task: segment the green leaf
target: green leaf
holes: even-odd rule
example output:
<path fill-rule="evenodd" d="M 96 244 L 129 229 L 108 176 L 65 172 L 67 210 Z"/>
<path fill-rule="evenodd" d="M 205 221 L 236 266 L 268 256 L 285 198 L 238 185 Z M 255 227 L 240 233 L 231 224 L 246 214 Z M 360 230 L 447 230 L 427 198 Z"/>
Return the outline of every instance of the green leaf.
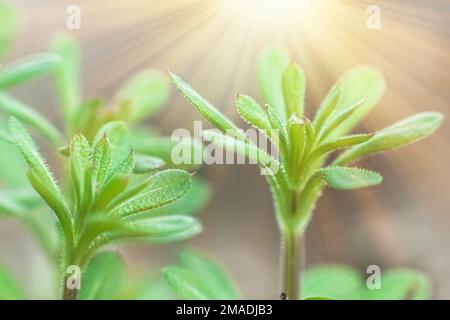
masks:
<path fill-rule="evenodd" d="M 392 269 L 381 274 L 381 288 L 377 289 L 367 290 L 367 293 L 364 298 L 372 300 L 422 300 L 429 299 L 431 295 L 431 285 L 427 277 L 420 272 L 414 270 L 401 268 L 397 269 Z"/>
<path fill-rule="evenodd" d="M 133 283 L 129 289 L 124 292 L 126 293 L 120 297 L 122 298 L 136 300 L 172 300 L 175 298 L 167 282 L 162 275 L 152 275 L 148 276 L 140 277 Z"/>
<path fill-rule="evenodd" d="M 128 153 L 128 156 L 125 158 L 116 166 L 107 179 L 108 180 L 114 177 L 127 177 L 133 172 L 135 165 L 135 161 L 134 152 L 132 148 Z"/>
<path fill-rule="evenodd" d="M 26 187 L 21 188 L 9 189 L 0 190 L 0 216 L 6 214 L 12 214 L 17 216 L 21 216 L 27 213 L 29 210 L 38 206 L 42 203 L 39 197 L 33 189 Z"/>
<path fill-rule="evenodd" d="M 339 149 L 348 147 L 366 142 L 374 136 L 373 134 L 354 134 L 356 135 L 351 135 L 338 138 L 322 144 L 314 150 L 313 154 L 311 155 L 311 159 L 317 158 L 329 152 Z"/>
<path fill-rule="evenodd" d="M 218 129 L 223 132 L 230 131 L 227 133 L 231 134 L 232 133 L 241 138 L 245 138 L 245 136 L 240 129 L 236 127 L 232 121 L 227 118 L 218 110 L 206 100 L 199 94 L 188 84 L 175 74 L 171 73 L 172 79 L 175 85 L 185 97 L 197 110 L 201 114 L 214 126 Z"/>
<path fill-rule="evenodd" d="M 55 69 L 56 66 L 61 63 L 61 59 L 57 55 L 50 53 L 42 53 L 27 57 L 0 69 L 0 89 L 3 89 L 20 84 L 45 74 Z"/>
<path fill-rule="evenodd" d="M 62 139 L 60 132 L 45 118 L 30 107 L 19 101 L 14 98 L 6 93 L 0 91 L 0 110 L 8 114 L 13 116 L 24 123 L 30 126 L 49 140 L 52 145 L 56 147 L 60 146 Z"/>
<path fill-rule="evenodd" d="M 341 82 L 337 82 L 332 88 L 324 99 L 316 113 L 313 123 L 315 128 L 316 132 L 320 132 L 324 123 L 328 120 L 330 116 L 339 106 L 342 100 L 343 91 Z"/>
<path fill-rule="evenodd" d="M 239 299 L 239 293 L 228 274 L 213 260 L 197 251 L 191 249 L 183 251 L 180 255 L 180 265 L 185 268 L 200 276 L 204 286 L 208 291 L 211 299 L 223 299 L 221 300 Z"/>
<path fill-rule="evenodd" d="M 96 143 L 106 135 L 111 145 L 111 159 L 110 172 L 114 172 L 129 156 L 131 148 L 131 136 L 127 126 L 125 122 L 121 121 L 112 121 L 103 125 L 98 131 L 94 139 L 94 143 Z"/>
<path fill-rule="evenodd" d="M 81 280 L 81 288 L 79 294 L 79 298 L 83 300 L 110 300 L 115 298 L 118 294 L 124 282 L 125 275 L 125 266 L 123 260 L 119 257 L 117 253 L 111 252 L 101 252 L 94 257 L 89 264 L 86 270 L 82 275 Z"/>
<path fill-rule="evenodd" d="M 201 226 L 198 220 L 189 216 L 181 215 L 172 215 L 168 216 L 164 216 L 142 219 L 138 219 L 132 220 L 128 219 L 119 227 L 105 233 L 103 236 L 108 242 L 116 240 L 129 240 L 134 239 L 157 243 L 164 243 L 186 239 L 198 234 L 201 230 Z"/>
<path fill-rule="evenodd" d="M 24 295 L 22 290 L 16 281 L 9 273 L 6 269 L 0 266 L 0 300 L 22 300 L 26 299 L 25 295 Z"/>
<path fill-rule="evenodd" d="M 304 104 L 305 88 L 306 88 L 304 71 L 299 65 L 295 64 L 290 64 L 283 74 L 282 79 L 282 86 L 287 115 L 289 117 L 294 114 L 299 118 L 304 115 Z"/>
<path fill-rule="evenodd" d="M 159 109 L 167 100 L 169 91 L 168 81 L 165 75 L 158 71 L 152 70 L 144 70 L 132 77 L 120 90 L 117 97 L 120 106 L 126 107 L 129 119 L 132 121 L 137 121 L 149 116 Z"/>
<path fill-rule="evenodd" d="M 158 208 L 151 211 L 151 215 L 165 215 L 174 214 L 195 215 L 205 206 L 209 199 L 211 194 L 208 184 L 200 178 L 196 177 L 192 181 L 192 185 L 188 192 L 183 196 L 179 199 L 163 207 Z"/>
<path fill-rule="evenodd" d="M 81 206 L 81 203 L 87 199 L 83 199 L 86 195 L 84 186 L 86 179 L 86 175 L 88 170 L 91 166 L 91 149 L 89 143 L 85 137 L 79 132 L 72 138 L 70 146 L 71 174 L 72 179 L 78 206 Z"/>
<path fill-rule="evenodd" d="M 159 172 L 152 176 L 148 184 L 145 189 L 136 195 L 133 196 L 115 208 L 111 213 L 123 217 L 138 214 L 152 209 L 157 208 L 174 201 L 184 195 L 189 189 L 191 185 L 191 176 L 186 171 L 173 169 Z"/>
<path fill-rule="evenodd" d="M 326 181 L 332 188 L 339 189 L 353 189 L 377 185 L 382 182 L 382 176 L 375 172 L 370 171 L 365 169 L 344 167 L 332 166 L 334 167 L 327 167 L 319 169 L 315 171 L 314 176 L 322 179 Z"/>
<path fill-rule="evenodd" d="M 341 79 L 343 91 L 342 96 L 342 100 L 339 106 L 338 110 L 342 110 L 361 101 L 365 102 L 341 124 L 336 131 L 336 135 L 341 135 L 347 132 L 353 128 L 367 113 L 371 111 L 381 98 L 385 90 L 385 85 L 383 77 L 381 73 L 375 69 L 369 66 L 360 66 L 352 69 L 345 73 Z"/>
<path fill-rule="evenodd" d="M 243 141 L 231 136 L 225 135 L 213 130 L 206 130 L 201 133 L 206 141 L 210 141 L 223 149 L 243 155 L 248 159 L 259 165 L 264 168 L 268 168 L 279 167 L 279 162 L 266 152 L 262 150 L 255 145 L 248 142 Z"/>
<path fill-rule="evenodd" d="M 63 34 L 54 39 L 53 44 L 53 52 L 60 56 L 63 62 L 59 64 L 55 71 L 55 82 L 60 102 L 63 107 L 66 123 L 69 124 L 69 129 L 72 133 L 76 129 L 78 124 L 74 121 L 78 119 L 78 113 L 81 102 L 80 77 L 80 50 L 77 41 L 70 34 Z"/>
<path fill-rule="evenodd" d="M 50 192 L 52 192 L 61 204 L 62 206 L 66 206 L 59 188 L 56 183 L 56 182 L 40 154 L 34 142 L 24 127 L 15 118 L 11 118 L 9 122 L 9 126 L 12 136 L 19 151 L 29 166 L 33 171 L 34 174 Z"/>
<path fill-rule="evenodd" d="M 28 186 L 29 184 L 26 174 L 27 165 L 23 158 L 17 150 L 13 140 L 14 140 L 9 131 L 8 125 L 8 121 L 0 115 L 0 127 L 4 128 L 5 135 L 7 135 L 9 142 L 0 139 L 0 154 L 2 155 L 0 158 L 0 184 L 5 186 L 12 187 L 19 187 Z"/>
<path fill-rule="evenodd" d="M 109 174 L 109 171 L 111 163 L 111 145 L 106 134 L 106 132 L 101 139 L 97 141 L 94 147 L 92 160 L 93 164 L 93 175 L 95 179 L 97 185 L 97 189 L 101 189 L 104 183 L 106 178 Z"/>
<path fill-rule="evenodd" d="M 239 94 L 236 102 L 236 106 L 237 110 L 241 117 L 251 125 L 262 130 L 266 130 L 266 134 L 270 136 L 271 126 L 266 114 L 262 108 L 257 102 L 247 95 Z"/>
<path fill-rule="evenodd" d="M 135 160 L 134 173 L 142 174 L 151 172 L 165 165 L 165 163 L 163 159 L 157 157 L 139 154 L 135 156 Z"/>
<path fill-rule="evenodd" d="M 0 2 L 0 26 L 1 24 L 0 33 L 0 58 L 3 56 L 10 45 L 16 32 L 18 24 L 18 11 L 15 5 L 13 5 L 11 1 L 5 0 Z"/>
<path fill-rule="evenodd" d="M 27 176 L 32 186 L 44 200 L 54 212 L 66 232 L 71 232 L 71 228 L 70 211 L 52 174 L 47 167 L 38 150 L 34 142 L 24 127 L 15 118 L 11 118 L 9 122 L 10 131 L 16 146 L 22 156 L 30 168 L 28 171 Z"/>
<path fill-rule="evenodd" d="M 301 296 L 312 300 L 312 298 L 323 297 L 340 300 L 349 299 L 359 299 L 359 293 L 363 287 L 363 279 L 358 271 L 350 267 L 338 265 L 325 265 L 323 266 L 318 266 L 307 270 L 302 277 L 302 291 Z"/>
<path fill-rule="evenodd" d="M 365 102 L 362 100 L 341 111 L 337 111 L 333 114 L 331 116 L 328 121 L 326 121 L 319 135 L 319 140 L 322 141 L 326 139 L 331 135 L 335 137 L 340 135 L 336 134 L 338 130 L 352 114 L 354 114 Z"/>
<path fill-rule="evenodd" d="M 266 47 L 261 52 L 258 63 L 258 79 L 262 94 L 266 103 L 272 106 L 279 118 L 283 121 L 286 119 L 283 93 L 282 86 L 282 76 L 289 63 L 289 58 L 284 52 L 276 48 L 270 47 Z"/>
<path fill-rule="evenodd" d="M 125 191 L 129 183 L 129 177 L 116 176 L 110 179 L 103 185 L 95 200 L 95 205 L 94 210 L 102 210 L 114 200 L 123 192 Z"/>
<path fill-rule="evenodd" d="M 333 299 L 328 297 L 318 296 L 313 296 L 315 297 L 310 297 L 303 299 L 306 300 L 335 300 Z"/>
<path fill-rule="evenodd" d="M 203 287 L 203 283 L 201 279 L 201 276 L 183 268 L 175 266 L 168 266 L 163 269 L 164 275 L 171 288 L 175 292 L 177 296 L 183 299 L 196 300 L 210 300 L 211 298 L 208 294 L 207 289 Z"/>
<path fill-rule="evenodd" d="M 434 132 L 442 124 L 443 118 L 442 114 L 435 112 L 424 112 L 408 117 L 376 133 L 373 138 L 362 144 L 353 147 L 342 154 L 335 161 L 336 164 L 347 164 L 366 156 L 385 151 L 398 148 L 425 138 Z"/>

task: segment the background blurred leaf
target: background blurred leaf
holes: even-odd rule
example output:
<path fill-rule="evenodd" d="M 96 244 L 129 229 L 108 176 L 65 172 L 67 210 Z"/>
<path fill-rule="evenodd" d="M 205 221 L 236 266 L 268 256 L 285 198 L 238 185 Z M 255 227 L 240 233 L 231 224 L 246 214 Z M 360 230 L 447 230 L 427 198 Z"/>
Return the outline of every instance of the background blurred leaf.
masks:
<path fill-rule="evenodd" d="M 282 76 L 289 63 L 289 58 L 284 51 L 271 47 L 265 47 L 260 54 L 258 64 L 258 78 L 261 91 L 264 98 L 265 102 L 272 106 L 281 120 L 285 122 L 286 116 L 282 86 Z"/>
<path fill-rule="evenodd" d="M 18 24 L 18 11 L 16 7 L 12 5 L 12 2 L 8 0 L 0 0 L 0 27 L 1 25 L 0 32 L 0 59 L 4 55 L 6 51 L 9 47 L 15 34 Z"/>
<path fill-rule="evenodd" d="M 164 268 L 163 272 L 170 286 L 179 297 L 183 299 L 193 299 L 197 300 L 214 299 L 239 299 L 239 294 L 237 290 L 229 277 L 218 264 L 209 258 L 193 250 L 186 250 L 180 254 L 180 262 L 179 266 L 169 266 Z"/>
<path fill-rule="evenodd" d="M 6 269 L 1 266 L 0 267 L 0 300 L 21 300 L 25 299 L 25 297 L 21 289 L 14 278 L 8 273 Z"/>
<path fill-rule="evenodd" d="M 363 279 L 359 272 L 355 269 L 350 267 L 338 265 L 327 265 L 323 266 L 318 266 L 307 270 L 304 274 L 302 279 L 303 283 L 301 296 L 305 298 L 312 297 L 328 297 L 334 299 L 358 299 L 358 295 L 362 288 L 363 284 Z"/>
<path fill-rule="evenodd" d="M 53 42 L 53 52 L 57 54 L 62 60 L 55 70 L 55 82 L 59 99 L 64 111 L 65 121 L 69 126 L 70 133 L 73 134 L 78 124 L 74 122 L 78 119 L 78 114 L 81 101 L 80 78 L 80 50 L 77 41 L 70 34 L 62 34 L 55 38 Z"/>
<path fill-rule="evenodd" d="M 125 264 L 116 252 L 101 252 L 92 259 L 84 273 L 82 274 L 81 281 L 81 288 L 79 294 L 79 298 L 83 300 L 109 300 L 113 299 L 117 296 L 125 278 Z"/>
<path fill-rule="evenodd" d="M 127 113 L 127 119 L 134 121 L 138 121 L 150 116 L 161 107 L 162 107 L 167 100 L 169 92 L 169 82 L 165 74 L 155 70 L 144 70 L 135 75 L 130 79 L 126 83 L 120 90 L 117 96 L 118 104 L 119 108 L 125 108 Z M 125 110 L 119 109 L 119 114 Z"/>
<path fill-rule="evenodd" d="M 61 135 L 56 127 L 51 124 L 47 119 L 37 112 L 32 108 L 14 98 L 6 93 L 0 92 L 0 110 L 8 114 L 13 116 L 22 122 L 28 125 L 34 129 L 40 134 L 44 137 L 55 147 L 59 147 L 62 143 L 62 139 Z"/>
<path fill-rule="evenodd" d="M 367 290 L 363 298 L 374 300 L 419 300 L 430 299 L 431 295 L 431 285 L 427 277 L 420 272 L 409 269 L 392 269 L 381 274 L 381 288 L 377 289 Z"/>
<path fill-rule="evenodd" d="M 21 59 L 0 69 L 0 89 L 3 89 L 20 84 L 45 74 L 53 70 L 62 60 L 56 55 L 51 53 L 41 53 Z"/>

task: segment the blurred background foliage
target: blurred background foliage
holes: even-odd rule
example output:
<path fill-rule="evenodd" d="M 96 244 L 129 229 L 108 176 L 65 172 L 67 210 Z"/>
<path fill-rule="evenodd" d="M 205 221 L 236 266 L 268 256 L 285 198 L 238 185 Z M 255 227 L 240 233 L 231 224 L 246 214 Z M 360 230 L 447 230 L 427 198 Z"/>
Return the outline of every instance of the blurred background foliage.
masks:
<path fill-rule="evenodd" d="M 385 75 L 387 91 L 377 108 L 364 121 L 363 131 L 374 131 L 415 112 L 435 110 L 449 115 L 450 92 L 447 87 L 450 82 L 449 68 L 450 4 L 444 0 L 377 1 L 381 10 L 382 26 L 380 30 L 371 30 L 366 27 L 368 1 L 300 1 L 287 12 L 276 10 L 277 14 L 257 13 L 240 6 L 233 1 L 210 0 L 168 1 L 133 0 L 78 0 L 81 11 L 81 29 L 70 32 L 80 41 L 82 52 L 82 89 L 86 97 L 112 98 L 130 76 L 143 69 L 169 69 L 181 75 L 226 114 L 240 123 L 233 109 L 236 93 L 243 92 L 259 99 L 256 77 L 256 56 L 262 47 L 273 43 L 285 48 L 304 68 L 308 81 L 306 103 L 313 111 L 336 79 L 347 69 L 360 64 L 371 64 Z M 413 267 L 428 274 L 432 280 L 434 298 L 449 298 L 450 282 L 445 274 L 450 267 L 448 251 L 450 221 L 448 192 L 450 185 L 446 169 L 450 160 L 450 128 L 447 121 L 437 133 L 424 142 L 386 155 L 366 160 L 360 164 L 382 173 L 385 179 L 381 186 L 350 193 L 329 190 L 321 200 L 307 235 L 306 264 L 333 263 L 353 265 L 362 275 L 369 264 L 375 264 L 384 269 L 402 266 Z M 211 200 L 201 211 L 204 233 L 188 242 L 220 261 L 238 285 L 243 297 L 273 298 L 278 289 L 278 237 L 269 193 L 255 166 L 205 166 L 197 173 L 211 184 Z M 20 26 L 11 50 L 4 54 L 2 64 L 29 54 L 49 50 L 54 34 L 66 30 L 67 7 L 73 3 L 67 0 L 14 0 L 20 9 Z M 0 261 L 18 278 L 29 295 L 33 296 L 52 285 L 43 253 L 25 228 L 14 219 L 4 219 L 0 224 Z M 183 244 L 178 243 L 162 246 L 130 245 L 121 248 L 131 278 L 149 277 L 165 265 L 174 262 Z M 167 102 L 147 123 L 167 136 L 177 127 L 193 130 L 193 121 L 201 118 L 171 87 Z M 10 90 L 14 95 L 43 113 L 60 128 L 62 113 L 50 79 L 46 78 Z M 20 167 L 7 165 L 21 160 L 3 147 L 0 170 L 6 174 L 4 179 L 20 176 Z M 23 183 L 15 177 L 9 181 L 18 186 Z"/>

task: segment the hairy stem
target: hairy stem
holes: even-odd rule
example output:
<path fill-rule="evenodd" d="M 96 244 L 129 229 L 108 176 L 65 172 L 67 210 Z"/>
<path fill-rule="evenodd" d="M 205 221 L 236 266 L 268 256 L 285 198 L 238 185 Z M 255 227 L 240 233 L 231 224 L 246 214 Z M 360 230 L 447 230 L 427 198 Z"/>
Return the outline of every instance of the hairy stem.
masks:
<path fill-rule="evenodd" d="M 280 297 L 285 300 L 293 300 L 300 299 L 301 260 L 302 255 L 301 248 L 301 234 L 290 231 L 285 231 L 282 235 L 281 259 L 282 267 L 282 292 Z"/>

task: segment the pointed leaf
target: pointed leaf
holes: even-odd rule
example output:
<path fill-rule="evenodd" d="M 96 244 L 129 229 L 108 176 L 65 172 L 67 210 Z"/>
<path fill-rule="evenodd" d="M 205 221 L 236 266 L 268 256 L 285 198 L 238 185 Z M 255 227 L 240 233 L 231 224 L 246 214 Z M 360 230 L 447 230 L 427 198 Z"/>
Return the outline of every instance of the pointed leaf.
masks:
<path fill-rule="evenodd" d="M 336 133 L 341 125 L 342 126 L 345 121 L 361 107 L 365 102 L 362 100 L 341 111 L 335 111 L 324 125 L 319 135 L 319 140 L 322 141 L 327 139 L 331 135 L 335 137 L 339 135 Z"/>
<path fill-rule="evenodd" d="M 408 117 L 376 133 L 373 138 L 362 144 L 353 147 L 342 154 L 335 161 L 336 164 L 347 164 L 366 156 L 385 151 L 398 148 L 422 139 L 433 133 L 442 123 L 443 119 L 443 115 L 436 112 L 424 112 Z"/>
<path fill-rule="evenodd" d="M 26 130 L 15 118 L 11 118 L 9 124 L 11 134 L 19 151 L 29 166 L 33 171 L 33 175 L 54 195 L 62 207 L 67 207 L 63 198 L 60 190 L 56 183 L 56 182 L 40 154 L 34 142 Z"/>
<path fill-rule="evenodd" d="M 191 183 L 191 176 L 186 172 L 182 170 L 165 170 L 154 175 L 145 189 L 136 195 L 127 200 L 114 209 L 112 213 L 121 216 L 128 216 L 144 212 L 152 209 L 157 208 L 174 201 L 184 195 L 189 190 Z"/>
<path fill-rule="evenodd" d="M 282 86 L 287 115 L 289 117 L 294 114 L 299 118 L 304 115 L 304 104 L 305 88 L 306 88 L 304 71 L 299 65 L 295 64 L 290 64 L 283 74 L 282 79 Z"/>
<path fill-rule="evenodd" d="M 151 211 L 151 215 L 157 216 L 173 214 L 194 215 L 198 214 L 200 210 L 204 207 L 210 198 L 211 194 L 208 184 L 202 179 L 195 177 L 192 181 L 192 185 L 188 192 L 183 196 L 179 199 L 163 207 L 158 208 Z"/>
<path fill-rule="evenodd" d="M 227 118 L 217 109 L 207 101 L 199 94 L 188 84 L 184 81 L 178 76 L 171 73 L 172 79 L 175 85 L 185 97 L 197 110 L 201 114 L 214 126 L 218 129 L 223 132 L 230 131 L 229 133 L 234 133 L 240 137 L 245 138 L 245 136 L 235 125 L 232 121 Z"/>
<path fill-rule="evenodd" d="M 103 125 L 98 131 L 94 139 L 94 143 L 96 143 L 102 139 L 106 135 L 110 143 L 111 147 L 111 162 L 109 172 L 112 173 L 119 169 L 119 165 L 120 166 L 127 162 L 127 158 L 129 160 L 130 156 L 131 144 L 131 136 L 127 126 L 125 122 L 119 121 L 112 121 Z"/>
<path fill-rule="evenodd" d="M 268 168 L 279 167 L 279 162 L 266 152 L 262 150 L 252 143 L 246 142 L 231 136 L 225 135 L 213 130 L 206 130 L 202 132 L 202 134 L 205 140 L 210 141 L 220 147 L 226 150 L 239 154 L 244 155 L 248 159 L 259 165 L 264 168 Z"/>
<path fill-rule="evenodd" d="M 101 189 L 104 183 L 106 178 L 109 174 L 109 171 L 111 163 L 111 145 L 106 134 L 95 144 L 94 148 L 92 160 L 93 164 L 93 175 L 95 179 L 98 189 Z"/>
<path fill-rule="evenodd" d="M 182 240 L 184 240 L 198 234 L 201 230 L 201 225 L 196 219 L 189 216 L 179 215 L 169 215 L 171 216 L 166 216 L 143 219 L 137 219 L 133 220 L 127 219 L 127 222 L 121 226 L 105 233 L 103 236 L 108 242 L 118 240 L 131 240 L 133 239 L 157 243 L 164 243 Z"/>
<path fill-rule="evenodd" d="M 335 166 L 333 167 L 327 167 L 316 170 L 315 176 L 324 180 L 333 188 L 338 189 L 353 189 L 371 186 L 379 184 L 382 182 L 382 177 L 378 173 L 359 168 L 339 167 Z"/>
<path fill-rule="evenodd" d="M 45 118 L 30 107 L 19 101 L 14 98 L 6 93 L 0 92 L 0 110 L 8 114 L 13 116 L 24 123 L 30 126 L 49 140 L 52 145 L 56 147 L 61 145 L 62 140 L 61 135 L 56 127 L 54 126 Z"/>
<path fill-rule="evenodd" d="M 81 280 L 81 288 L 79 294 L 79 298 L 83 300 L 110 300 L 116 298 L 124 282 L 125 275 L 125 265 L 123 261 L 116 253 L 110 252 L 103 252 L 96 255 L 91 261 L 86 270 L 82 275 Z"/>
<path fill-rule="evenodd" d="M 383 76 L 379 71 L 369 66 L 360 66 L 352 69 L 343 75 L 342 80 L 343 91 L 341 103 L 339 105 L 340 110 L 343 110 L 348 107 L 355 104 L 360 101 L 364 101 L 360 108 L 359 108 L 345 120 L 341 126 L 336 131 L 336 135 L 341 135 L 347 132 L 353 128 L 367 113 L 371 111 L 381 98 L 385 90 L 385 85 Z"/>
<path fill-rule="evenodd" d="M 154 70 L 145 70 L 133 76 L 118 93 L 118 97 L 119 105 L 126 105 L 127 110 L 129 113 L 129 119 L 132 121 L 137 121 L 149 116 L 159 109 L 167 100 L 169 91 L 168 81 L 165 75 L 158 71 Z"/>
<path fill-rule="evenodd" d="M 284 100 L 282 88 L 282 76 L 289 63 L 289 58 L 284 52 L 276 48 L 266 47 L 260 54 L 258 65 L 258 79 L 262 94 L 266 103 L 272 106 L 281 120 L 284 121 L 286 120 Z"/>
<path fill-rule="evenodd" d="M 270 134 L 271 129 L 271 125 L 268 118 L 266 114 L 260 105 L 254 100 L 250 97 L 246 95 L 240 94 L 237 99 L 236 106 L 237 110 L 241 117 L 251 125 L 259 129 L 266 130 L 266 134 Z"/>
<path fill-rule="evenodd" d="M 343 90 L 341 80 L 333 86 L 321 104 L 317 111 L 313 122 L 316 132 L 320 132 L 324 123 L 329 119 L 330 115 L 332 115 L 336 109 L 338 109 L 342 99 Z"/>
<path fill-rule="evenodd" d="M 356 134 L 342 137 L 332 140 L 317 147 L 311 156 L 312 160 L 329 152 L 340 149 L 363 143 L 371 139 L 375 134 Z"/>

